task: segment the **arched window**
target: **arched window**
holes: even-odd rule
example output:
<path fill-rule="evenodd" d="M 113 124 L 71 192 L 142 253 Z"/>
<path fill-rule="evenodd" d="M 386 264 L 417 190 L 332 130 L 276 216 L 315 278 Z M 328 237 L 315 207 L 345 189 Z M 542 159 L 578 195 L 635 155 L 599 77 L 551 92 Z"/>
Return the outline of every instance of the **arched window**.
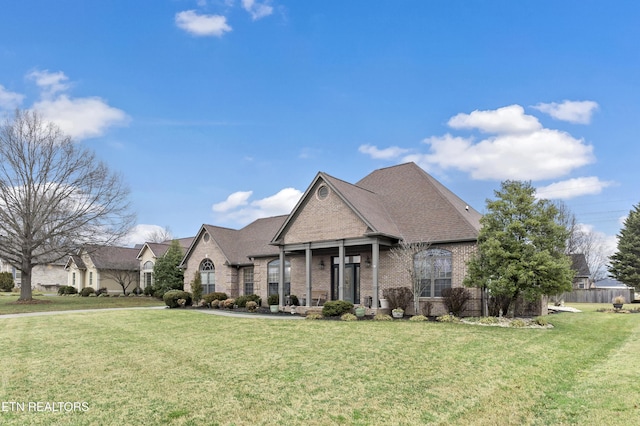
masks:
<path fill-rule="evenodd" d="M 280 259 L 269 262 L 268 267 L 268 295 L 278 294 L 279 277 L 280 265 Z M 284 295 L 290 295 L 290 280 L 291 268 L 290 261 L 285 260 Z"/>
<path fill-rule="evenodd" d="M 215 292 L 215 268 L 213 262 L 209 259 L 205 259 L 200 263 L 199 272 L 200 272 L 203 289 L 203 294 L 207 294 Z"/>
<path fill-rule="evenodd" d="M 152 261 L 148 261 L 144 263 L 143 268 L 143 280 L 144 288 L 151 287 L 153 284 L 153 274 L 154 264 Z"/>
<path fill-rule="evenodd" d="M 420 292 L 420 297 L 442 297 L 442 289 L 451 288 L 452 270 L 452 252 L 442 249 L 429 249 L 417 253 L 414 257 L 414 270 L 416 277 L 416 291 Z"/>

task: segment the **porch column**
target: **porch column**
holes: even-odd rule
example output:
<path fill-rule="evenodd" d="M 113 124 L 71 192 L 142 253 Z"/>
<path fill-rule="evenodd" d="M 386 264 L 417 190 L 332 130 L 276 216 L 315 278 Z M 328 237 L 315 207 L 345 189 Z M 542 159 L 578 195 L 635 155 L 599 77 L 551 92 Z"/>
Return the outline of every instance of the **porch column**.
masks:
<path fill-rule="evenodd" d="M 305 250 L 306 264 L 305 263 L 306 271 L 306 306 L 311 308 L 312 292 L 312 273 L 311 275 L 312 267 L 312 254 L 310 246 L 310 242 L 306 246 Z"/>
<path fill-rule="evenodd" d="M 338 300 L 344 300 L 344 277 L 345 261 L 344 257 L 345 251 L 344 244 L 344 240 L 339 240 L 339 257 L 338 280 Z M 329 265 L 332 267 L 334 265 Z"/>
<path fill-rule="evenodd" d="M 379 267 L 378 269 L 379 261 L 379 242 L 377 238 L 372 244 L 372 289 L 373 293 L 372 302 L 372 308 L 377 310 L 378 306 L 379 294 Z"/>
<path fill-rule="evenodd" d="M 282 307 L 284 306 L 284 294 L 285 272 L 285 251 L 284 246 L 280 246 L 279 263 L 279 283 L 278 287 L 279 301 L 279 306 Z"/>

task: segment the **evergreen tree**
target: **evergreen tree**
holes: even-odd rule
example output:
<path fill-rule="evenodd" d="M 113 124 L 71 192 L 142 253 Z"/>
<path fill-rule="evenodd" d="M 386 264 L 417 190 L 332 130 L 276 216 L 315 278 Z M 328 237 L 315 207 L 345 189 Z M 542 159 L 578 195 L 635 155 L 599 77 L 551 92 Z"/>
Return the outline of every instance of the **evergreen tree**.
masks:
<path fill-rule="evenodd" d="M 518 181 L 504 181 L 499 191 L 495 191 L 496 200 L 487 200 L 487 212 L 481 220 L 482 227 L 479 234 L 477 255 L 468 263 L 468 274 L 463 283 L 469 287 L 488 288 L 493 298 L 502 302 L 502 309 L 506 313 L 512 304 L 519 296 L 523 296 L 526 300 L 533 301 L 543 295 L 552 295 L 571 290 L 573 274 L 569 257 L 564 254 L 568 233 L 567 229 L 559 223 L 557 208 L 547 200 L 535 200 L 535 190 L 530 183 Z"/>
<path fill-rule="evenodd" d="M 194 303 L 198 303 L 202 297 L 203 287 L 202 283 L 201 274 L 199 270 L 194 273 L 194 277 L 190 284 L 191 284 L 191 291 Z"/>
<path fill-rule="evenodd" d="M 614 278 L 628 285 L 640 290 L 640 204 L 637 204 L 630 212 L 618 236 L 617 252 L 610 257 L 611 265 L 610 263 L 609 271 Z"/>
<path fill-rule="evenodd" d="M 183 257 L 183 250 L 177 240 L 173 240 L 165 255 L 157 260 L 154 266 L 154 296 L 158 297 L 162 297 L 166 291 L 174 289 L 183 290 L 184 284 L 184 275 L 183 270 L 179 268 L 181 262 Z"/>

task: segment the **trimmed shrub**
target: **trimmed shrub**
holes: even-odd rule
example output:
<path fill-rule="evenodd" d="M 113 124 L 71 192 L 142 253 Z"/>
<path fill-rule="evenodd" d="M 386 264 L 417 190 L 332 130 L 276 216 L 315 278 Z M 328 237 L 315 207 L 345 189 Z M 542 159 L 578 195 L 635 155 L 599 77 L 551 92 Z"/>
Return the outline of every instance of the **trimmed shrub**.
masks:
<path fill-rule="evenodd" d="M 231 298 L 220 302 L 220 306 L 225 308 L 228 309 L 234 309 L 235 303 L 235 299 Z"/>
<path fill-rule="evenodd" d="M 341 321 L 356 321 L 359 319 L 353 314 L 349 313 L 345 313 L 340 317 Z"/>
<path fill-rule="evenodd" d="M 207 304 L 212 304 L 210 303 L 214 300 L 218 300 L 219 301 L 228 299 L 228 295 L 226 293 L 220 292 L 215 292 L 204 295 L 203 298 Z"/>
<path fill-rule="evenodd" d="M 510 327 L 519 328 L 525 327 L 526 326 L 526 322 L 524 320 L 520 319 L 513 319 L 509 324 Z"/>
<path fill-rule="evenodd" d="M 250 300 L 251 301 L 246 302 L 246 308 L 248 311 L 249 312 L 254 312 L 256 311 L 258 307 L 258 303 Z"/>
<path fill-rule="evenodd" d="M 322 313 L 324 317 L 340 316 L 351 311 L 354 307 L 353 303 L 346 301 L 338 300 L 330 301 L 326 302 L 323 306 Z"/>
<path fill-rule="evenodd" d="M 250 301 L 256 302 L 257 306 L 261 306 L 261 299 L 258 295 L 254 294 L 251 294 L 247 295 L 239 296 L 236 300 L 236 305 L 240 308 L 245 308 L 247 303 Z"/>
<path fill-rule="evenodd" d="M 99 296 L 102 295 L 108 295 L 108 289 L 103 287 L 95 291 L 95 294 Z"/>
<path fill-rule="evenodd" d="M 426 316 L 422 315 L 416 315 L 409 318 L 409 321 L 415 322 L 419 322 L 426 321 L 429 319 Z"/>
<path fill-rule="evenodd" d="M 277 294 L 273 294 L 268 296 L 267 301 L 268 305 L 278 305 L 279 303 L 279 295 Z"/>
<path fill-rule="evenodd" d="M 397 287 L 395 288 L 390 288 L 383 290 L 383 297 L 389 301 L 389 305 L 391 309 L 401 308 L 405 312 L 413 300 L 413 294 L 412 290 L 408 287 Z"/>
<path fill-rule="evenodd" d="M 543 327 L 548 325 L 549 323 L 546 317 L 540 316 L 538 316 L 532 321 L 536 324 Z"/>
<path fill-rule="evenodd" d="M 163 299 L 166 305 L 170 308 L 179 308 L 182 304 L 178 302 L 180 299 L 184 299 L 184 303 L 182 306 L 190 306 L 192 303 L 192 297 L 191 293 L 185 291 L 179 290 L 169 290 L 163 294 Z"/>
<path fill-rule="evenodd" d="M 290 297 L 290 301 L 291 305 L 295 306 L 299 306 L 299 300 L 297 296 L 292 294 L 292 295 L 288 296 Z"/>
<path fill-rule="evenodd" d="M 153 294 L 153 287 L 151 286 L 146 286 L 143 291 L 143 294 L 146 296 L 152 296 Z"/>
<path fill-rule="evenodd" d="M 91 287 L 86 287 L 81 290 L 80 295 L 83 297 L 87 297 L 92 294 L 95 294 L 95 290 Z"/>
<path fill-rule="evenodd" d="M 5 292 L 10 292 L 12 291 L 14 286 L 14 282 L 12 273 L 8 272 L 0 272 L 0 291 Z"/>
<path fill-rule="evenodd" d="M 217 299 L 213 299 L 210 303 L 210 307 L 213 309 L 218 309 L 220 307 L 220 303 L 221 301 Z"/>
<path fill-rule="evenodd" d="M 483 317 L 478 320 L 479 323 L 482 324 L 490 325 L 492 324 L 496 324 L 499 322 L 498 318 L 491 316 L 487 316 L 489 317 Z"/>
<path fill-rule="evenodd" d="M 76 288 L 72 286 L 61 286 L 58 290 L 58 294 L 61 295 L 70 295 L 77 294 L 78 292 Z"/>
<path fill-rule="evenodd" d="M 304 318 L 307 320 L 319 320 L 323 318 L 323 317 L 321 314 L 313 313 L 308 315 Z"/>
<path fill-rule="evenodd" d="M 438 322 L 457 323 L 461 320 L 453 315 L 444 315 L 436 318 L 436 319 Z"/>
<path fill-rule="evenodd" d="M 376 314 L 373 319 L 376 321 L 392 321 L 393 319 L 390 315 L 384 314 L 379 314 L 381 313 L 377 314 Z"/>
<path fill-rule="evenodd" d="M 467 303 L 471 297 L 471 293 L 465 288 L 459 287 L 454 288 L 447 288 L 442 290 L 443 302 L 449 312 L 458 318 L 464 311 Z"/>

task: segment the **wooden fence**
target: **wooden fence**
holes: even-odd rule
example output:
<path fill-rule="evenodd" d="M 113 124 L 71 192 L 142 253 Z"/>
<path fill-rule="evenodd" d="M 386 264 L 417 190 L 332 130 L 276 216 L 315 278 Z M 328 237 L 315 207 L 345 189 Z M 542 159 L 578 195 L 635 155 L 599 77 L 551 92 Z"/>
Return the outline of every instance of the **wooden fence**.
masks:
<path fill-rule="evenodd" d="M 612 303 L 612 299 L 617 296 L 623 296 L 628 304 L 634 300 L 634 289 L 580 289 L 565 293 L 561 295 L 552 297 L 550 303 L 562 300 L 565 302 L 584 303 Z"/>

